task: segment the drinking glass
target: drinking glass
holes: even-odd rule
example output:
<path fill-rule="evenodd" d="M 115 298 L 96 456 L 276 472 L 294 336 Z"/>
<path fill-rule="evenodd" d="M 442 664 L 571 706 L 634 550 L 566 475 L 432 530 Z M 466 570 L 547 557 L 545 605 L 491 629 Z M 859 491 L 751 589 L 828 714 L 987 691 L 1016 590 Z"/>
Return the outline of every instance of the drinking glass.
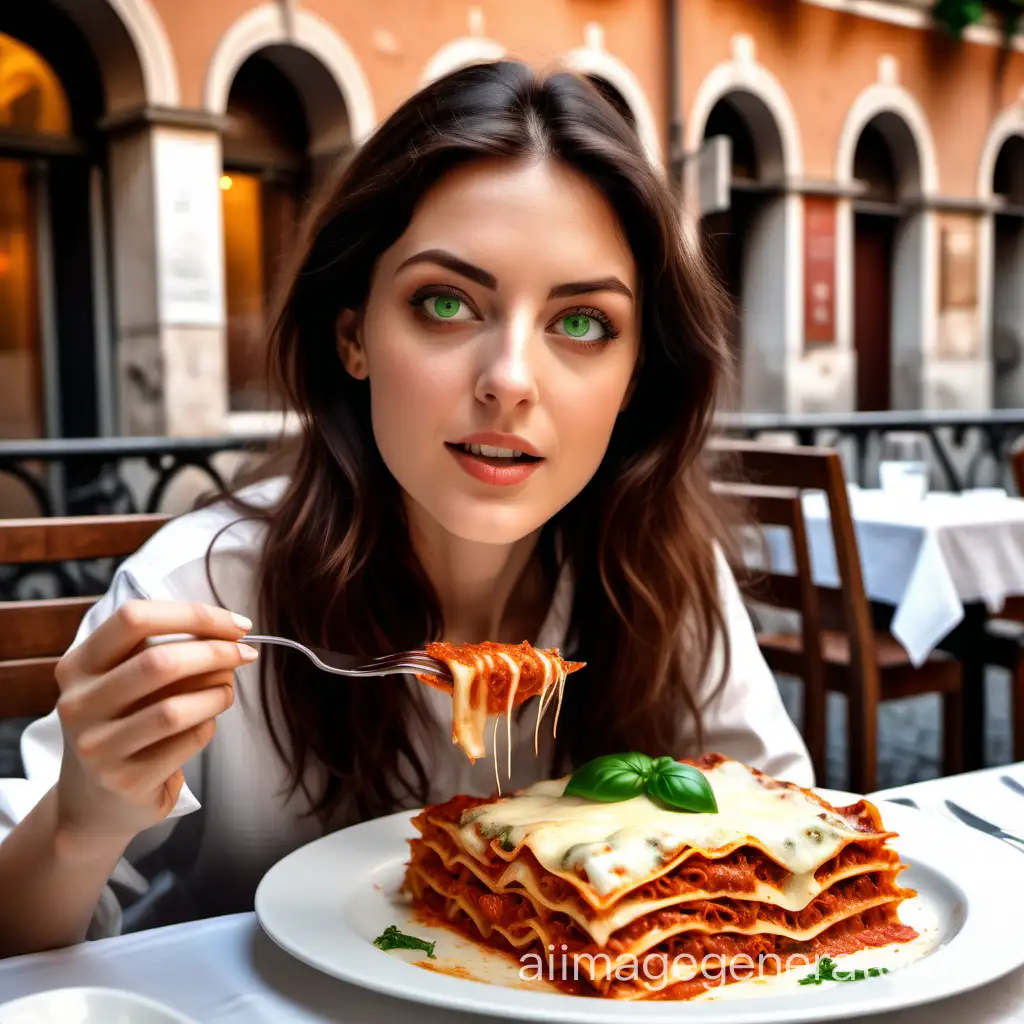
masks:
<path fill-rule="evenodd" d="M 919 434 L 893 433 L 885 436 L 882 443 L 879 471 L 881 491 L 894 498 L 912 501 L 922 501 L 928 490 L 928 464 L 924 439 Z"/>

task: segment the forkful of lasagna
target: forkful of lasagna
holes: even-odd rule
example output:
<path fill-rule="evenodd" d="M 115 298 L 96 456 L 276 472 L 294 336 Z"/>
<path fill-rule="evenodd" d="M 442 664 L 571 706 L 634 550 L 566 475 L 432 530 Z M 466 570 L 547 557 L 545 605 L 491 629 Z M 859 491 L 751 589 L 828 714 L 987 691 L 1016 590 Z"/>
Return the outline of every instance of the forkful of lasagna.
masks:
<path fill-rule="evenodd" d="M 538 697 L 538 710 L 534 732 L 534 752 L 538 752 L 540 723 L 551 704 L 556 704 L 552 733 L 557 734 L 557 725 L 567 676 L 583 667 L 585 663 L 564 660 L 557 649 L 537 649 L 524 641 L 518 645 L 489 642 L 456 645 L 445 642 L 426 643 L 426 653 L 447 665 L 452 677 L 450 681 L 425 673 L 416 673 L 417 680 L 452 695 L 453 705 L 452 737 L 473 763 L 485 754 L 483 733 L 488 715 L 505 715 L 508 756 L 508 771 L 511 775 L 511 712 L 531 697 Z M 494 742 L 495 768 L 497 778 L 497 751 Z M 496 741 L 498 718 L 494 722 L 494 737 Z"/>

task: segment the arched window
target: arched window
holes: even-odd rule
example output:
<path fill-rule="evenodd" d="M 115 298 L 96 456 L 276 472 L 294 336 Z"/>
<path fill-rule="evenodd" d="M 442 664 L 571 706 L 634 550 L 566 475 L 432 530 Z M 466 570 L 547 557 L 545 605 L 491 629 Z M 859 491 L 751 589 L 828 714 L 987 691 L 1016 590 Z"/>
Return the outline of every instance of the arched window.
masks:
<path fill-rule="evenodd" d="M 48 297 L 41 294 L 40 268 L 42 235 L 41 218 L 46 215 L 45 166 L 39 166 L 41 154 L 48 148 L 49 137 L 60 138 L 70 135 L 71 121 L 67 95 L 54 69 L 35 49 L 8 35 L 0 33 L 0 437 L 17 438 L 40 436 L 46 433 L 41 305 Z"/>
<path fill-rule="evenodd" d="M 310 139 L 305 107 L 293 83 L 263 51 L 249 58 L 237 72 L 229 95 L 226 128 L 223 134 L 223 172 L 221 183 L 223 204 L 227 326 L 229 409 L 236 412 L 263 411 L 271 406 L 265 376 L 266 321 L 275 289 L 296 241 L 298 226 L 311 184 L 312 166 L 308 155 Z"/>

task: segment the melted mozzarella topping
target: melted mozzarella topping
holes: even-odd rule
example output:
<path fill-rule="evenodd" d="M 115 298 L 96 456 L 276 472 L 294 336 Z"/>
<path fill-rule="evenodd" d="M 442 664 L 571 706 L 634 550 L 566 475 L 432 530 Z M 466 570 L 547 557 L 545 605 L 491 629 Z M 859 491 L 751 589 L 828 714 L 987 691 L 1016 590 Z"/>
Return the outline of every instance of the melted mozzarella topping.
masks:
<path fill-rule="evenodd" d="M 525 842 L 546 871 L 565 876 L 582 869 L 592 889 L 602 897 L 653 876 L 685 846 L 707 852 L 752 841 L 794 876 L 786 882 L 781 904 L 796 908 L 804 905 L 818 891 L 813 872 L 851 840 L 867 838 L 854 821 L 828 810 L 801 789 L 767 788 L 740 762 L 726 761 L 705 772 L 717 800 L 718 813 L 691 813 L 663 808 L 644 795 L 608 804 L 562 794 L 569 778 L 540 782 L 514 795 L 466 812 L 458 830 L 465 848 L 482 856 L 491 837 L 500 836 L 507 849 Z"/>

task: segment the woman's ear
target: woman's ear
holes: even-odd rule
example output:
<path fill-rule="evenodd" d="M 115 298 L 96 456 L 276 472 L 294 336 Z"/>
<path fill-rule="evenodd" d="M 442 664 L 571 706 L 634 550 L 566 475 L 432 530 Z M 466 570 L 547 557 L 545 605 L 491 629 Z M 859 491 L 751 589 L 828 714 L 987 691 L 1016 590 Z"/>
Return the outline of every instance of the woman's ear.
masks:
<path fill-rule="evenodd" d="M 357 310 L 344 309 L 339 315 L 336 324 L 336 345 L 339 357 L 347 372 L 355 379 L 362 380 L 368 378 L 368 366 L 362 338 L 362 316 Z"/>

